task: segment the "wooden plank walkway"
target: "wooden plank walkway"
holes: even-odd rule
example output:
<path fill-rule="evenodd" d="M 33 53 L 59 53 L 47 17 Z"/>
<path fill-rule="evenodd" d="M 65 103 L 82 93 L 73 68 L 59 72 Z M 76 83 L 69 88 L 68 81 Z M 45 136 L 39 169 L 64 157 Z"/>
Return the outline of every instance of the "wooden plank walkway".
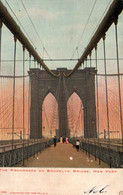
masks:
<path fill-rule="evenodd" d="M 86 153 L 81 150 L 78 152 L 74 146 L 73 148 L 73 145 L 69 143 L 70 144 L 57 143 L 57 145 L 55 148 L 53 145 L 48 148 L 44 150 L 40 153 L 36 154 L 35 157 L 32 157 L 27 160 L 25 160 L 24 165 L 24 167 L 60 167 L 65 168 L 63 167 L 74 168 L 109 168 L 109 165 L 101 161 L 101 165 L 99 165 L 98 160 L 98 158 L 95 162 L 94 156 L 90 155 L 90 159 Z M 21 167 L 23 163 L 19 163 L 17 166 Z"/>

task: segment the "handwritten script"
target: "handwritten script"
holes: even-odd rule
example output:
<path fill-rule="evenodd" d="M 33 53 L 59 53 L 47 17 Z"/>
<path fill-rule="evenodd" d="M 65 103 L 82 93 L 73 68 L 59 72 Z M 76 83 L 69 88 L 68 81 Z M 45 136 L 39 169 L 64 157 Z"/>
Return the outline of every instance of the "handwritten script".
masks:
<path fill-rule="evenodd" d="M 90 194 L 93 193 L 91 194 L 102 193 L 107 193 L 106 189 L 108 186 L 109 185 L 103 187 L 101 186 L 95 186 L 88 190 L 83 193 L 86 194 Z"/>

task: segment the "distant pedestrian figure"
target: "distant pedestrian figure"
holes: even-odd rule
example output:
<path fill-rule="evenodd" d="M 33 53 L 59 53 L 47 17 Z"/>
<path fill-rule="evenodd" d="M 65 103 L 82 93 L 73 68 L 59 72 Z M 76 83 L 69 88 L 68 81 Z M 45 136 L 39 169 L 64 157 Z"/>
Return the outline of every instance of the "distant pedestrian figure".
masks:
<path fill-rule="evenodd" d="M 63 144 L 65 142 L 65 138 L 63 136 Z"/>
<path fill-rule="evenodd" d="M 68 138 L 66 138 L 65 143 L 68 144 Z"/>
<path fill-rule="evenodd" d="M 53 139 L 54 145 L 55 148 L 56 146 L 57 139 L 55 135 Z"/>
<path fill-rule="evenodd" d="M 79 150 L 79 148 L 80 142 L 78 138 L 76 141 L 76 148 L 78 152 Z"/>
<path fill-rule="evenodd" d="M 61 144 L 63 140 L 61 136 L 60 138 L 60 142 Z"/>

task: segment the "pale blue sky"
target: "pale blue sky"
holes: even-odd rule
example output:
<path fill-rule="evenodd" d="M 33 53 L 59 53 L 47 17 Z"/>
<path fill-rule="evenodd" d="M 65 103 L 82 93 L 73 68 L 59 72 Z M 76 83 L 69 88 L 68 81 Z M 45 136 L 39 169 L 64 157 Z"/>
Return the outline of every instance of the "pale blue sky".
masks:
<path fill-rule="evenodd" d="M 88 18 L 94 4 L 95 0 L 34 0 L 22 0 L 34 24 L 43 43 L 51 58 L 71 58 L 77 46 L 79 50 L 75 52 L 74 58 L 77 58 L 81 56 L 91 37 L 97 25 L 101 19 L 103 14 L 105 10 L 112 2 L 112 0 L 97 0 L 93 11 L 90 19 L 80 42 L 79 41 Z M 7 1 L 15 13 L 29 35 L 31 39 L 40 53 L 43 58 L 48 58 L 46 52 L 43 53 L 43 47 L 39 39 L 36 34 L 22 5 L 21 0 L 7 0 Z M 12 36 L 7 29 L 3 25 L 2 44 L 2 59 L 13 59 L 13 45 Z M 71 69 L 75 66 L 76 62 L 46 62 L 46 63 L 50 69 L 55 69 L 58 67 L 66 67 Z M 113 42 L 114 34 L 114 28 L 113 26 L 109 32 L 109 35 L 107 43 L 108 51 L 108 56 L 112 55 L 112 44 L 115 45 L 115 39 Z M 119 37 L 120 51 L 122 54 L 123 48 L 122 44 L 123 40 L 123 32 L 121 26 L 122 21 L 123 23 L 123 14 L 121 14 L 119 22 Z M 18 42 L 18 59 L 22 58 L 21 46 Z M 2 0 L 3 3 L 14 18 L 16 21 L 16 19 L 7 4 L 5 0 Z M 8 71 L 11 72 L 11 64 L 8 68 Z M 99 50 L 99 56 L 101 56 L 101 52 Z M 6 69 L 6 65 L 4 63 L 5 69 L 3 71 Z"/>

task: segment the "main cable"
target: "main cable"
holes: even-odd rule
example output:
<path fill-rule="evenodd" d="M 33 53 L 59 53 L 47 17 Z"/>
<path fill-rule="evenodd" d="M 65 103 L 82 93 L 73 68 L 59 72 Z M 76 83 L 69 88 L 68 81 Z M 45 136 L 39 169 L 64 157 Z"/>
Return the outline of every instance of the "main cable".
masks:
<path fill-rule="evenodd" d="M 37 35 L 37 36 L 39 39 L 42 45 L 44 50 L 45 50 L 46 53 L 49 58 L 50 59 L 51 59 L 48 52 L 47 51 L 42 41 L 36 28 L 27 10 L 23 2 L 23 0 L 21 0 L 21 2 L 28 17 Z"/>
<path fill-rule="evenodd" d="M 34 47 L 36 48 L 36 47 L 30 37 L 27 32 L 23 26 L 15 13 L 10 5 L 7 1 L 8 0 L 5 0 L 6 3 L 15 17 L 24 31 L 32 44 L 33 44 Z"/>

